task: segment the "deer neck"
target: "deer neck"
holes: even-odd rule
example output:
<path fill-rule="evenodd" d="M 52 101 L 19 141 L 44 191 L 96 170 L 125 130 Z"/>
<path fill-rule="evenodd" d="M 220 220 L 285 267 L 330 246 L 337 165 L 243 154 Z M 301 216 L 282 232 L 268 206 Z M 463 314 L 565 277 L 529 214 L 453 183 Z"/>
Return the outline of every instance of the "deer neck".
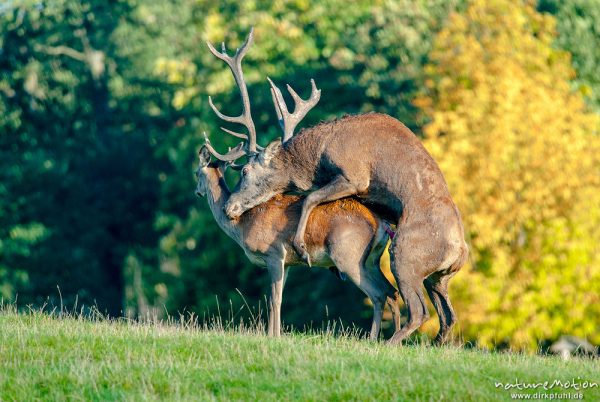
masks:
<path fill-rule="evenodd" d="M 241 245 L 240 226 L 239 219 L 231 220 L 226 216 L 223 208 L 231 194 L 224 177 L 216 173 L 211 173 L 208 178 L 208 192 L 207 197 L 208 203 L 214 218 L 218 225 L 228 236 Z"/>
<path fill-rule="evenodd" d="M 284 151 L 280 153 L 279 158 L 275 162 L 278 166 L 280 171 L 285 172 L 290 176 L 285 178 L 288 180 L 287 189 L 306 191 L 310 190 L 313 185 L 314 176 L 317 169 L 318 157 L 322 151 L 315 149 L 315 145 L 305 141 L 296 141 L 295 137 Z"/>
<path fill-rule="evenodd" d="M 328 133 L 322 133 L 314 129 L 307 129 L 299 133 L 290 140 L 286 142 L 275 163 L 279 165 L 279 170 L 283 172 L 287 172 L 289 181 L 288 188 L 303 191 L 308 191 L 312 188 L 319 162 L 328 141 L 324 141 Z"/>

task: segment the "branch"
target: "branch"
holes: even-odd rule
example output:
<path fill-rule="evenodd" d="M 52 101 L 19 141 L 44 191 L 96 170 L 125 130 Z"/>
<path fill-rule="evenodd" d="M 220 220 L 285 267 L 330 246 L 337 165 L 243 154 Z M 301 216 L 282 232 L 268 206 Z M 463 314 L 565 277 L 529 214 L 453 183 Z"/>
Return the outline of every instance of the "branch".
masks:
<path fill-rule="evenodd" d="M 58 56 L 63 55 L 74 59 L 83 62 L 88 62 L 85 54 L 74 49 L 69 47 L 63 46 L 44 46 L 39 44 L 35 46 L 35 50 L 51 55 Z"/>

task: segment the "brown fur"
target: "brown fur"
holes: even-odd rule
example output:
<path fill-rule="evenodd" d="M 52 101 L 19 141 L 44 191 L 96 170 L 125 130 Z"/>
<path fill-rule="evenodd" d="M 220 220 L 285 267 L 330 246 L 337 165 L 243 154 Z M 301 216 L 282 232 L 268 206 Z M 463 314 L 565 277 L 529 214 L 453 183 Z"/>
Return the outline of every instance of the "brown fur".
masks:
<path fill-rule="evenodd" d="M 397 225 L 397 232 L 390 248 L 391 268 L 409 312 L 407 324 L 390 340 L 395 344 L 407 337 L 427 319 L 427 311 L 421 287 L 425 280 L 427 291 L 438 299 L 437 309 L 442 307 L 444 314 L 439 314 L 441 330 L 436 340 L 444 342 L 455 319 L 447 292 L 447 281 L 463 264 L 468 251 L 464 238 L 462 221 L 439 167 L 414 134 L 398 120 L 386 115 L 372 113 L 346 117 L 303 130 L 284 144 L 273 142 L 244 167 L 246 174 L 226 205 L 227 214 L 232 218 L 278 194 L 290 191 L 306 193 L 293 245 L 305 261 L 311 261 L 306 246 L 308 223 L 315 207 L 323 203 L 355 195 L 366 205 Z"/>
<path fill-rule="evenodd" d="M 284 195 L 280 194 L 263 204 L 250 210 L 239 218 L 237 222 L 246 235 L 245 245 L 252 251 L 266 253 L 272 241 L 282 241 L 291 244 L 293 239 L 298 220 L 300 218 L 303 198 L 297 195 Z M 351 199 L 344 199 L 320 205 L 311 214 L 308 221 L 306 235 L 306 243 L 310 253 L 327 247 L 328 234 L 333 232 L 335 226 L 343 222 L 352 222 L 356 230 L 364 230 L 373 237 L 384 223 L 371 211 L 357 200 Z M 301 259 L 291 246 L 288 252 L 287 262 L 301 263 Z"/>

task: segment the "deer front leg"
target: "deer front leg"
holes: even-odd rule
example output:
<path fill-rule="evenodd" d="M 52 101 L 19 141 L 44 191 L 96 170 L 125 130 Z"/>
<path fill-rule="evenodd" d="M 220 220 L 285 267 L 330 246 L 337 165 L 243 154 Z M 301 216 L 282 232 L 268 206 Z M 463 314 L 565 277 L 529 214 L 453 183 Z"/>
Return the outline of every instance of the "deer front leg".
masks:
<path fill-rule="evenodd" d="M 283 289 L 286 277 L 286 274 L 283 259 L 275 259 L 267 262 L 267 267 L 270 274 L 271 282 L 271 292 L 269 300 L 269 312 L 268 335 L 271 336 L 277 337 L 281 335 L 281 308 Z"/>
<path fill-rule="evenodd" d="M 322 203 L 329 202 L 356 194 L 358 193 L 356 186 L 350 182 L 343 176 L 337 176 L 333 181 L 321 188 L 309 194 L 303 202 L 301 215 L 293 243 L 294 248 L 298 255 L 311 267 L 310 257 L 304 242 L 304 237 L 308 219 L 313 208 Z"/>

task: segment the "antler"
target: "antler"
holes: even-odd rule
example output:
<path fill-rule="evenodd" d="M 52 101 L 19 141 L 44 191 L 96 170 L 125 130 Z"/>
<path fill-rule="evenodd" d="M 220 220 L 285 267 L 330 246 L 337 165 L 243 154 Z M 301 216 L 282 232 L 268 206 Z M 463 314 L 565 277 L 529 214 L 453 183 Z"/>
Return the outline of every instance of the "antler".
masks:
<path fill-rule="evenodd" d="M 226 49 L 224 41 L 222 44 L 222 51 L 218 52 L 211 43 L 207 41 L 208 48 L 213 55 L 227 64 L 230 68 L 232 72 L 236 83 L 240 91 L 243 105 L 243 112 L 238 116 L 228 116 L 223 114 L 215 107 L 209 95 L 209 104 L 214 112 L 219 118 L 228 122 L 242 124 L 248 129 L 248 135 L 240 133 L 221 127 L 222 130 L 236 137 L 247 141 L 245 152 L 240 146 L 244 143 L 239 144 L 235 148 L 224 155 L 218 154 L 207 141 L 207 147 L 213 156 L 218 159 L 225 161 L 232 161 L 246 155 L 251 155 L 256 153 L 258 147 L 256 141 L 256 130 L 251 116 L 250 103 L 247 88 L 245 83 L 241 66 L 242 61 L 253 41 L 253 27 L 241 47 L 237 49 L 233 57 L 228 55 Z"/>
<path fill-rule="evenodd" d="M 287 85 L 287 89 L 294 100 L 295 105 L 293 113 L 289 113 L 281 92 L 279 88 L 277 88 L 271 79 L 267 78 L 271 87 L 271 93 L 273 98 L 273 102 L 275 107 L 279 122 L 283 131 L 283 141 L 284 143 L 291 138 L 297 125 L 304 117 L 318 102 L 322 91 L 316 88 L 315 80 L 311 79 L 311 96 L 306 100 L 301 99 L 299 95 L 292 89 L 290 85 Z"/>
<path fill-rule="evenodd" d="M 243 148 L 244 145 L 242 141 L 233 149 L 230 148 L 227 154 L 223 155 L 217 152 L 212 146 L 204 131 L 205 143 L 204 144 L 211 154 L 217 159 L 226 162 L 232 162 L 247 154 L 246 153 Z"/>

